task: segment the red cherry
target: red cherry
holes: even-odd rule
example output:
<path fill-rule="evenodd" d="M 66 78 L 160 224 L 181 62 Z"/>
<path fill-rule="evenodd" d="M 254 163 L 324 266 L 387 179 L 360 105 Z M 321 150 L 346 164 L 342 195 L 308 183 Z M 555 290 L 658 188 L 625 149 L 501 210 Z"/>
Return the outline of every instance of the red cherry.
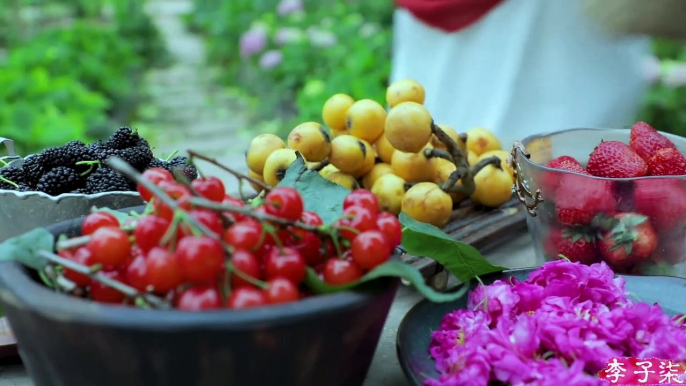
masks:
<path fill-rule="evenodd" d="M 266 234 L 263 235 L 263 229 L 259 222 L 252 219 L 247 219 L 237 222 L 228 228 L 223 235 L 223 240 L 230 245 L 234 246 L 236 249 L 255 250 L 261 245 Z"/>
<path fill-rule="evenodd" d="M 159 246 L 163 237 L 169 228 L 170 222 L 169 220 L 153 215 L 145 215 L 140 218 L 133 233 L 136 243 L 143 253 L 146 253 L 155 246 Z"/>
<path fill-rule="evenodd" d="M 281 278 L 277 278 L 268 282 L 268 288 L 264 291 L 267 303 L 270 304 L 279 304 L 289 302 L 297 301 L 300 297 L 298 289 L 291 281 Z"/>
<path fill-rule="evenodd" d="M 161 293 L 165 293 L 175 288 L 184 282 L 184 274 L 179 265 L 177 257 L 175 254 L 161 247 L 155 247 L 148 252 L 146 260 L 147 284 L 154 288 L 154 292 Z"/>
<path fill-rule="evenodd" d="M 93 265 L 93 256 L 91 250 L 86 247 L 81 247 L 76 250 L 73 254 L 69 253 L 61 256 L 75 263 L 85 266 L 89 267 Z M 69 280 L 73 282 L 79 286 L 88 286 L 91 282 L 91 278 L 86 275 L 73 271 L 69 269 L 65 268 L 64 271 L 64 276 Z"/>
<path fill-rule="evenodd" d="M 253 254 L 244 250 L 235 250 L 231 257 L 231 261 L 234 269 L 239 271 L 244 275 L 257 279 L 260 277 L 260 266 L 258 261 Z M 252 287 L 252 284 L 238 276 L 234 272 L 231 276 L 231 282 L 232 288 L 235 288 L 247 286 Z"/>
<path fill-rule="evenodd" d="M 370 270 L 387 261 L 391 254 L 392 249 L 382 233 L 380 231 L 373 230 L 369 231 L 366 231 L 360 234 L 353 240 L 351 248 L 352 257 L 362 269 Z"/>
<path fill-rule="evenodd" d="M 191 206 L 188 201 L 192 196 L 191 191 L 185 186 L 178 183 L 166 181 L 161 181 L 158 186 L 172 199 L 175 200 L 180 207 L 185 210 L 190 210 Z M 154 213 L 161 217 L 171 221 L 175 211 L 169 207 L 160 199 L 153 199 L 153 205 Z"/>
<path fill-rule="evenodd" d="M 353 261 L 335 258 L 327 260 L 323 270 L 323 278 L 326 283 L 330 285 L 342 285 L 351 283 L 357 281 L 363 276 L 363 272 L 361 268 L 357 263 Z"/>
<path fill-rule="evenodd" d="M 245 207 L 245 202 L 238 198 L 230 196 L 231 195 L 226 195 L 223 200 L 221 204 L 233 206 L 239 208 Z M 240 221 L 246 218 L 243 214 L 241 214 L 229 211 L 225 211 L 227 212 L 223 212 L 224 215 L 235 222 Z"/>
<path fill-rule="evenodd" d="M 304 205 L 302 199 L 299 193 L 296 189 L 289 187 L 277 187 L 272 190 L 266 195 L 263 206 L 268 214 L 288 220 L 293 221 L 297 221 L 302 216 Z"/>
<path fill-rule="evenodd" d="M 266 297 L 263 292 L 255 288 L 247 287 L 242 287 L 234 290 L 228 300 L 227 307 L 233 309 L 240 309 L 263 306 L 267 304 Z"/>
<path fill-rule="evenodd" d="M 402 225 L 396 216 L 387 212 L 383 212 L 378 214 L 376 223 L 378 228 L 384 235 L 392 249 L 396 247 L 401 244 L 402 236 Z"/>
<path fill-rule="evenodd" d="M 285 247 L 281 248 L 272 248 L 266 257 L 264 271 L 264 276 L 266 280 L 271 280 L 280 277 L 289 280 L 295 284 L 300 284 L 304 279 L 306 272 L 306 265 L 304 260 L 298 251 L 290 247 Z"/>
<path fill-rule="evenodd" d="M 176 302 L 176 308 L 180 310 L 191 311 L 197 311 L 222 308 L 220 292 L 216 288 L 209 286 L 195 286 L 187 289 L 178 295 Z"/>
<path fill-rule="evenodd" d="M 119 227 L 120 225 L 118 220 L 112 214 L 105 212 L 93 212 L 86 216 L 81 226 L 81 234 L 85 236 L 86 235 L 90 235 L 100 228 L 106 226 Z"/>
<path fill-rule="evenodd" d="M 93 254 L 93 262 L 105 266 L 117 267 L 125 262 L 131 254 L 131 246 L 128 234 L 117 227 L 102 227 L 97 230 L 91 235 L 91 239 L 87 245 Z"/>
<path fill-rule="evenodd" d="M 292 241 L 288 245 L 297 250 L 301 255 L 307 264 L 308 265 L 313 266 L 321 263 L 325 260 L 321 250 L 322 246 L 322 240 L 314 233 L 301 229 L 293 229 Z"/>
<path fill-rule="evenodd" d="M 168 171 L 161 168 L 151 168 L 146 170 L 142 173 L 142 177 L 147 180 L 151 182 L 155 185 L 159 185 L 163 181 L 171 182 L 175 181 L 173 175 Z M 149 202 L 152 197 L 152 193 L 146 188 L 142 185 L 138 183 L 137 189 L 141 197 L 144 201 Z"/>
<path fill-rule="evenodd" d="M 208 200 L 218 202 L 222 202 L 224 198 L 226 193 L 224 184 L 218 178 L 214 177 L 204 177 L 192 181 L 191 186 L 198 194 Z"/>
<path fill-rule="evenodd" d="M 141 292 L 145 291 L 148 284 L 147 273 L 147 266 L 145 257 L 141 256 L 138 256 L 129 264 L 124 273 L 125 280 L 127 284 Z"/>
<path fill-rule="evenodd" d="M 216 240 L 206 236 L 187 236 L 178 242 L 176 251 L 178 263 L 182 270 L 186 279 L 193 282 L 208 282 L 214 280 L 224 269 L 224 253 L 221 244 Z"/>
<path fill-rule="evenodd" d="M 340 235 L 349 240 L 353 240 L 357 233 L 347 228 L 351 228 L 356 230 L 360 233 L 369 230 L 376 229 L 376 218 L 378 217 L 367 208 L 359 206 L 351 206 L 343 210 L 343 218 L 336 222 L 336 226 L 342 226 L 346 228 L 340 229 Z"/>
<path fill-rule="evenodd" d="M 189 211 L 189 215 L 197 221 L 219 236 L 224 232 L 220 216 L 216 213 L 207 209 L 196 208 Z M 179 228 L 179 238 L 185 237 L 193 234 L 191 226 L 186 223 L 182 223 Z"/>
<path fill-rule="evenodd" d="M 371 214 L 376 214 L 380 211 L 379 203 L 377 198 L 371 191 L 364 189 L 356 189 L 349 193 L 345 198 L 343 204 L 343 209 L 356 206 L 360 207 L 364 207 L 370 210 Z"/>
<path fill-rule="evenodd" d="M 323 225 L 323 221 L 319 215 L 317 213 L 309 211 L 303 211 L 302 215 L 301 216 L 300 221 L 306 224 L 314 226 L 319 226 Z"/>
<path fill-rule="evenodd" d="M 125 295 L 120 292 L 97 281 L 92 281 L 90 288 L 91 299 L 95 301 L 103 303 L 118 304 L 122 303 L 126 299 Z M 102 272 L 100 273 L 115 281 L 123 282 L 123 278 L 120 272 L 116 271 L 112 271 L 108 272 Z"/>

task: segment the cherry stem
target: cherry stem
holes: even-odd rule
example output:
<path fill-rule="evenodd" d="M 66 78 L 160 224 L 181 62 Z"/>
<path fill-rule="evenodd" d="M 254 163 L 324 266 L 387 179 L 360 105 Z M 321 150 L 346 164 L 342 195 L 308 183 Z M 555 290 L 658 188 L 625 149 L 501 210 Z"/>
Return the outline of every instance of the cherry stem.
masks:
<path fill-rule="evenodd" d="M 249 181 L 259 186 L 266 191 L 270 191 L 271 187 L 265 183 L 261 181 L 239 172 L 222 164 L 214 158 L 208 157 L 191 150 L 187 150 L 191 161 L 195 158 L 203 160 L 221 168 L 221 169 L 230 173 L 237 178 Z"/>
<path fill-rule="evenodd" d="M 360 233 L 361 232 L 357 229 L 352 227 L 346 226 L 336 226 L 336 227 L 332 229 L 337 230 L 346 230 L 355 233 L 356 235 Z"/>
<path fill-rule="evenodd" d="M 269 222 L 282 225 L 288 225 L 308 231 L 320 233 L 322 232 L 319 227 L 299 222 L 290 221 L 279 217 L 258 213 L 250 208 L 237 206 L 210 201 L 200 197 L 194 197 L 189 199 L 189 203 L 194 206 L 217 211 L 225 211 L 242 214 L 255 219 L 263 223 L 265 222 Z"/>
<path fill-rule="evenodd" d="M 112 168 L 139 184 L 142 185 L 152 193 L 156 199 L 158 199 L 174 211 L 184 211 L 175 200 L 170 197 L 160 188 L 150 181 L 142 177 L 142 175 L 135 169 L 119 157 L 111 157 L 106 161 Z M 221 236 L 215 233 L 204 225 L 191 216 L 187 216 L 183 219 L 190 224 L 198 228 L 207 235 L 217 240 L 221 240 Z"/>
<path fill-rule="evenodd" d="M 181 219 L 178 213 L 180 212 L 175 212 L 172 222 L 164 234 L 160 241 L 160 245 L 164 246 L 170 243 L 177 233 L 178 226 Z M 170 244 L 170 251 L 173 250 L 173 246 Z"/>
<path fill-rule="evenodd" d="M 11 185 L 16 189 L 19 188 L 19 185 L 1 176 L 0 177 L 0 181 L 7 183 Z"/>
<path fill-rule="evenodd" d="M 242 279 L 251 284 L 261 289 L 268 289 L 269 287 L 268 283 L 255 278 L 251 276 L 246 274 L 240 270 L 235 267 L 232 263 L 228 263 L 227 268 L 230 272 L 235 274 Z"/>
<path fill-rule="evenodd" d="M 92 279 L 120 292 L 130 298 L 138 298 L 142 299 L 155 308 L 166 309 L 170 309 L 171 305 L 165 300 L 154 295 L 140 292 L 134 288 L 104 275 L 97 270 L 94 272 L 92 267 L 85 266 L 63 258 L 51 252 L 45 251 L 40 251 L 38 255 L 47 260 L 71 270 L 89 277 Z"/>
<path fill-rule="evenodd" d="M 71 250 L 71 249 L 83 246 L 89 243 L 91 239 L 90 234 L 85 236 L 81 236 L 68 239 L 59 240 L 56 244 L 55 248 L 58 252 L 66 250 Z"/>

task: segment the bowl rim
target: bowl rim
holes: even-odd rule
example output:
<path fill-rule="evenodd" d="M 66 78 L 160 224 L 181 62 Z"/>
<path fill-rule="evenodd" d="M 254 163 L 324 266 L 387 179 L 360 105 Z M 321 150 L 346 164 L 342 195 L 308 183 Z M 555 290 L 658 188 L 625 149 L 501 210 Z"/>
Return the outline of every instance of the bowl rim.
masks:
<path fill-rule="evenodd" d="M 513 150 L 517 156 L 515 162 L 524 162 L 533 167 L 549 172 L 571 175 L 582 176 L 590 179 L 612 181 L 627 181 L 650 180 L 686 180 L 686 175 L 652 176 L 618 178 L 600 177 L 561 169 L 551 168 L 539 163 L 534 162 L 529 158 L 522 155 L 521 150 L 517 148 L 516 142 Z M 560 134 L 578 131 L 601 131 L 628 132 L 628 129 L 608 128 L 594 128 L 576 127 L 561 130 L 553 131 L 531 135 L 526 137 L 519 142 L 526 148 L 527 144 L 535 140 Z M 684 140 L 686 138 L 669 133 L 657 131 L 671 140 L 677 138 Z"/>
<path fill-rule="evenodd" d="M 203 311 L 155 310 L 106 304 L 57 293 L 29 276 L 30 269 L 17 262 L 12 261 L 0 263 L 0 299 L 3 303 L 38 314 L 47 319 L 70 319 L 79 323 L 145 328 L 170 329 L 217 326 L 226 329 L 243 329 L 250 325 L 265 323 L 282 325 L 296 322 L 309 316 L 335 313 L 339 310 L 351 307 L 361 307 L 383 293 L 395 290 L 399 282 L 397 278 L 385 277 L 376 279 L 362 285 L 361 289 L 311 296 L 296 302 L 239 310 L 222 309 Z M 78 217 L 44 227 L 57 237 L 62 228 L 81 223 L 85 217 Z M 376 287 L 370 283 L 377 283 Z"/>
<path fill-rule="evenodd" d="M 282 325 L 299 321 L 313 315 L 331 314 L 341 309 L 361 306 L 375 297 L 394 288 L 399 280 L 385 280 L 386 284 L 375 289 L 351 290 L 309 297 L 296 302 L 245 309 L 240 311 L 225 309 L 202 311 L 156 310 L 112 305 L 95 302 L 58 293 L 38 283 L 29 276 L 27 268 L 16 262 L 0 263 L 0 296 L 7 309 L 11 307 L 38 314 L 47 319 L 71 320 L 78 323 L 105 325 L 116 327 L 130 327 L 164 329 L 172 329 L 216 326 L 223 329 L 245 329 L 260 323 L 266 323 Z M 379 283 L 385 282 L 377 279 Z"/>

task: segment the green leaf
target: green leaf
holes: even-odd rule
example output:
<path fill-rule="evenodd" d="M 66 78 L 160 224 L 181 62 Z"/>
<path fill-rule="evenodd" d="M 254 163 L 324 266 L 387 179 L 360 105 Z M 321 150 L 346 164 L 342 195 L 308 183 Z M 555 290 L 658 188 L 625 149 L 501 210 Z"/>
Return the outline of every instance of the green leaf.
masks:
<path fill-rule="evenodd" d="M 402 241 L 402 247 L 412 255 L 431 258 L 439 263 L 461 281 L 465 282 L 475 277 L 505 270 L 507 268 L 494 265 L 487 261 L 483 255 L 476 249 L 469 245 L 453 239 L 440 229 L 432 225 L 416 221 L 402 212 L 399 218 L 404 227 Z"/>
<path fill-rule="evenodd" d="M 410 265 L 397 260 L 391 260 L 375 268 L 359 280 L 355 282 L 339 286 L 332 286 L 323 282 L 312 268 L 308 267 L 307 274 L 305 280 L 306 285 L 316 293 L 321 294 L 332 293 L 353 288 L 363 283 L 383 277 L 396 277 L 405 279 L 409 282 L 424 296 L 432 302 L 448 302 L 453 301 L 465 295 L 470 287 L 467 282 L 457 292 L 451 293 L 441 293 L 434 290 L 425 283 L 425 279 L 417 269 Z"/>
<path fill-rule="evenodd" d="M 132 218 L 131 214 L 130 214 L 115 210 L 106 207 L 100 208 L 95 207 L 97 206 L 93 206 L 91 209 L 91 213 L 96 212 L 103 212 L 108 213 L 112 215 L 117 219 L 120 224 L 121 225 L 123 225 L 131 216 Z"/>
<path fill-rule="evenodd" d="M 52 252 L 54 244 L 54 237 L 49 231 L 44 228 L 38 228 L 24 234 L 7 240 L 0 244 L 0 261 L 15 261 L 21 263 L 26 266 L 38 270 L 42 269 L 47 265 L 47 261 L 39 256 L 39 252 L 44 251 Z"/>
<path fill-rule="evenodd" d="M 301 195 L 305 206 L 305 210 L 317 213 L 322 219 L 325 225 L 329 225 L 342 216 L 342 205 L 345 198 L 351 191 L 346 188 L 338 185 L 324 178 L 317 172 L 307 168 L 303 158 L 298 151 L 297 158 L 289 167 L 286 172 L 284 177 L 278 186 L 285 186 L 295 188 Z"/>

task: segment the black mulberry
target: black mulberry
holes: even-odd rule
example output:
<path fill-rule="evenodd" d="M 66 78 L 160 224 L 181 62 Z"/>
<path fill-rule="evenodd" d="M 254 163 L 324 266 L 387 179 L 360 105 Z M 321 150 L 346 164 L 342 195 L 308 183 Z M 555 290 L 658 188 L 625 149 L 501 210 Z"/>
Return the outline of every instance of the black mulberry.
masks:
<path fill-rule="evenodd" d="M 42 157 L 44 157 L 40 154 L 34 154 L 36 155 L 31 155 L 24 159 L 22 167 L 29 182 L 31 186 L 35 186 L 40 178 L 46 171 Z"/>
<path fill-rule="evenodd" d="M 135 168 L 140 171 L 144 170 L 147 166 L 153 159 L 153 155 L 152 151 L 149 147 L 137 145 L 139 146 L 136 146 L 121 150 L 119 150 L 117 155 L 125 161 Z"/>
<path fill-rule="evenodd" d="M 26 174 L 23 169 L 18 168 L 12 166 L 0 169 L 0 174 L 3 178 L 12 182 L 18 185 L 29 185 L 29 181 Z"/>
<path fill-rule="evenodd" d="M 170 166 L 170 164 L 166 161 L 157 158 L 153 158 L 149 164 L 147 165 L 146 169 L 153 168 L 160 168 L 165 170 L 169 170 Z"/>
<path fill-rule="evenodd" d="M 111 136 L 107 142 L 107 144 L 110 148 L 120 150 L 129 148 L 138 145 L 140 140 L 142 139 L 137 132 L 133 129 L 129 127 L 121 127 Z"/>
<path fill-rule="evenodd" d="M 102 166 L 93 173 L 89 175 L 86 181 L 86 191 L 93 193 L 121 191 L 131 191 L 131 185 L 126 177 L 112 169 L 108 167 Z"/>
<path fill-rule="evenodd" d="M 104 163 L 109 157 L 113 156 L 118 155 L 118 151 L 110 147 L 105 143 L 101 141 L 95 141 L 88 146 L 90 157 L 94 160 L 96 160 Z"/>
<path fill-rule="evenodd" d="M 84 181 L 83 177 L 74 169 L 66 167 L 57 167 L 40 177 L 36 189 L 51 195 L 57 195 L 69 192 L 82 186 Z"/>
<path fill-rule="evenodd" d="M 181 171 L 184 176 L 189 180 L 193 180 L 198 178 L 198 172 L 194 165 L 190 164 L 187 157 L 181 156 L 177 156 L 169 161 L 170 166 L 169 170 L 174 174 L 174 171 L 177 170 Z"/>
<path fill-rule="evenodd" d="M 44 168 L 48 170 L 57 167 L 65 167 L 74 168 L 81 171 L 85 171 L 87 166 L 81 166 L 77 167 L 76 163 L 80 161 L 89 160 L 91 157 L 88 147 L 81 141 L 72 141 L 63 146 L 55 147 L 44 150 L 41 154 L 42 163 Z"/>

